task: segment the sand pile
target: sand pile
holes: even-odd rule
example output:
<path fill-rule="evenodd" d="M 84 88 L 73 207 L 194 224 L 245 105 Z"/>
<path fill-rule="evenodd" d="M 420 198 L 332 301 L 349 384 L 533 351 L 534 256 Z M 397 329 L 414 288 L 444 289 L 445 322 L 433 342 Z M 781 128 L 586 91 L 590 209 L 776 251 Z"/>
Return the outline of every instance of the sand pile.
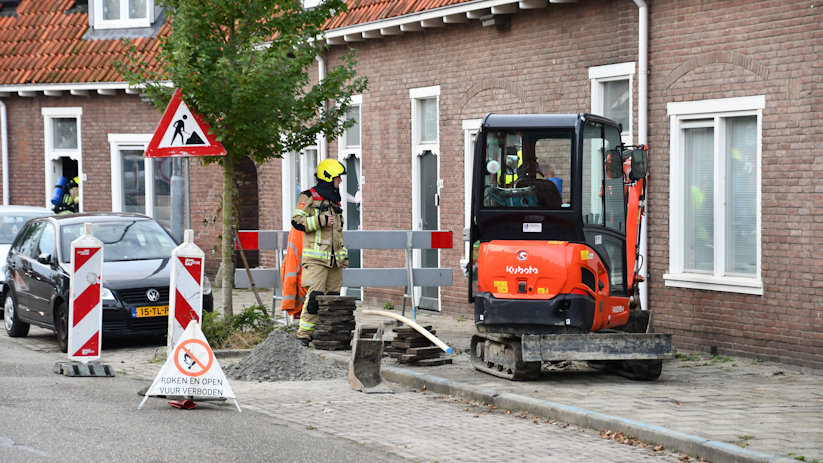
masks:
<path fill-rule="evenodd" d="M 347 370 L 335 364 L 329 363 L 306 347 L 290 334 L 281 330 L 274 330 L 264 342 L 260 344 L 239 362 L 224 369 L 227 376 L 231 379 L 254 381 L 303 381 L 342 378 L 347 377 Z"/>

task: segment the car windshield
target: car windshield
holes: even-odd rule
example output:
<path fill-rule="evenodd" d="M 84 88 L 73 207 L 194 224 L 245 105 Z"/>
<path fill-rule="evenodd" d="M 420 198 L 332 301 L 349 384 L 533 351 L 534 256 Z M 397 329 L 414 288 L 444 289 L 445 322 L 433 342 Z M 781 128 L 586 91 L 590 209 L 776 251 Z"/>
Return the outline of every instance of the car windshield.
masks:
<path fill-rule="evenodd" d="M 42 217 L 48 215 L 47 213 L 13 213 L 15 214 L 0 215 L 0 244 L 12 244 L 15 238 L 22 229 L 26 221 L 33 218 Z"/>
<path fill-rule="evenodd" d="M 157 223 L 151 220 L 122 221 L 92 224 L 92 235 L 104 243 L 104 261 L 109 262 L 156 259 L 167 259 L 171 257 L 171 252 L 177 245 L 168 233 Z M 62 262 L 69 263 L 71 258 L 71 243 L 83 234 L 83 224 L 62 225 L 60 233 Z"/>

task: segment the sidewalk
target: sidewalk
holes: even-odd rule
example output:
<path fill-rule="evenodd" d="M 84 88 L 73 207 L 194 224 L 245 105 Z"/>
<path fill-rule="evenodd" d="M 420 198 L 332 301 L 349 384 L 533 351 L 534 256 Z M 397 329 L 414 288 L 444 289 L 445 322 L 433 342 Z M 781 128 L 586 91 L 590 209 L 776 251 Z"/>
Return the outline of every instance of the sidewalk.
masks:
<path fill-rule="evenodd" d="M 566 368 L 544 371 L 538 381 L 512 382 L 476 371 L 470 364 L 468 351 L 474 328 L 472 320 L 419 312 L 416 321 L 422 325 L 433 325 L 437 336 L 454 349 L 453 364 L 433 367 L 411 367 L 399 364 L 393 359 L 384 359 L 383 374 L 387 380 L 440 393 L 486 402 L 504 409 L 525 410 L 580 426 L 624 432 L 641 440 L 717 463 L 728 462 L 795 461 L 802 456 L 807 461 L 823 460 L 823 376 L 785 365 L 683 352 L 676 359 L 666 362 L 660 379 L 649 382 L 636 382 L 575 363 Z M 390 322 L 389 318 L 363 315 L 361 306 L 356 316 L 359 323 L 370 325 Z M 251 292 L 235 292 L 234 308 L 251 305 L 255 299 Z M 348 362 L 349 352 L 316 351 L 328 359 L 344 363 Z M 270 307 L 272 297 L 269 293 L 260 293 L 264 302 Z M 214 303 L 220 304 L 217 292 Z"/>

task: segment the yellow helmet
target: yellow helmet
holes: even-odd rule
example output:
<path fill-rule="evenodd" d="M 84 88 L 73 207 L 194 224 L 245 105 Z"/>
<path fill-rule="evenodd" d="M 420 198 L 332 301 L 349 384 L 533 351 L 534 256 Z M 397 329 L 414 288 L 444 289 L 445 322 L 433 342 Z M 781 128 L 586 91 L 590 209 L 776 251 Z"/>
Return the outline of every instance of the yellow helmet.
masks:
<path fill-rule="evenodd" d="M 336 177 L 346 174 L 346 170 L 342 163 L 341 163 L 335 159 L 325 159 L 318 164 L 316 177 L 320 180 L 330 182 Z"/>

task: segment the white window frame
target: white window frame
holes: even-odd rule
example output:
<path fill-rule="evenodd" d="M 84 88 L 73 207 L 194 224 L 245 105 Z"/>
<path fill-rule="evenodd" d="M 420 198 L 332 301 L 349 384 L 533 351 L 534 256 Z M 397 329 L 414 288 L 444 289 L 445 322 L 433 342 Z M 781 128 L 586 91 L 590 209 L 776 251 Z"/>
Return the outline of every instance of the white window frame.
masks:
<path fill-rule="evenodd" d="M 121 179 L 122 161 L 120 154 L 120 149 L 139 149 L 145 151 L 154 134 L 117 134 L 113 133 L 108 135 L 108 140 L 110 144 L 111 166 L 111 183 L 112 211 L 117 212 L 123 212 L 122 208 L 123 196 L 123 187 Z M 145 214 L 150 217 L 154 218 L 155 213 L 154 206 L 154 178 L 155 158 L 144 158 L 144 190 L 146 210 Z"/>
<path fill-rule="evenodd" d="M 121 5 L 121 19 L 117 20 L 103 20 L 103 0 L 93 0 L 94 29 L 118 29 L 127 28 L 150 27 L 154 17 L 155 0 L 147 0 L 147 18 L 125 19 L 122 16 L 128 14 L 129 4 L 130 0 L 120 0 Z"/>
<path fill-rule="evenodd" d="M 338 155 L 337 160 L 346 166 L 346 159 L 353 154 L 360 162 L 360 176 L 359 183 L 362 187 L 364 180 L 362 156 L 362 147 L 363 143 L 362 132 L 363 115 L 362 106 L 362 95 L 354 95 L 351 99 L 351 107 L 357 106 L 360 111 L 360 120 L 359 124 L 360 136 L 360 145 L 353 147 L 346 146 L 346 142 L 349 129 L 346 129 L 338 141 Z M 347 215 L 348 202 L 344 200 L 342 206 L 346 215 Z M 360 222 L 362 227 L 362 202 L 361 204 Z M 357 172 L 347 172 L 347 175 L 357 175 Z M 361 192 L 361 202 L 362 200 L 362 190 Z"/>
<path fill-rule="evenodd" d="M 685 248 L 685 184 L 683 176 L 670 174 L 669 237 L 669 272 L 663 276 L 666 286 L 757 295 L 763 295 L 762 266 L 762 112 L 765 107 L 765 95 L 756 96 L 687 102 L 667 103 L 667 110 L 670 121 L 670 173 L 684 172 L 685 166 L 684 143 L 683 131 L 697 120 L 711 120 L 715 131 L 714 143 L 715 159 L 714 182 L 715 186 L 714 205 L 715 236 L 714 241 L 715 257 L 713 274 L 689 273 L 685 271 Z M 756 248 L 757 269 L 754 276 L 750 277 L 724 275 L 725 259 L 725 164 L 721 154 L 725 145 L 724 119 L 729 117 L 757 116 L 756 150 L 757 154 L 756 201 L 757 227 Z"/>
<path fill-rule="evenodd" d="M 281 177 L 283 180 L 281 183 L 281 195 L 282 199 L 281 204 L 283 229 L 287 230 L 291 228 L 291 222 L 294 211 L 291 204 L 297 201 L 296 193 L 291 180 L 294 179 L 296 173 L 294 167 L 295 156 L 302 156 L 306 150 L 314 150 L 318 153 L 316 158 L 318 163 L 323 159 L 319 159 L 321 154 L 318 145 L 311 145 L 306 147 L 300 152 L 288 152 L 283 155 L 281 163 Z M 312 187 L 317 182 L 312 180 L 314 177 L 313 172 L 316 172 L 317 164 L 311 167 L 306 163 L 301 163 L 301 182 L 305 182 Z"/>
<path fill-rule="evenodd" d="M 635 71 L 635 62 L 628 62 L 618 64 L 590 67 L 588 71 L 589 77 L 591 84 L 591 110 L 592 114 L 604 116 L 604 110 L 603 98 L 604 94 L 604 84 L 611 81 L 628 80 L 630 92 L 629 101 L 629 122 L 628 127 L 623 127 L 621 138 L 624 144 L 631 145 L 633 140 L 633 126 L 634 122 L 633 107 L 633 97 L 634 91 L 633 83 Z"/>
<path fill-rule="evenodd" d="M 440 126 L 439 122 L 440 112 L 439 104 L 440 98 L 440 85 L 420 88 L 410 89 L 411 115 L 411 126 L 412 144 L 411 148 L 412 174 L 412 230 L 421 230 L 420 224 L 422 211 L 418 199 L 421 195 L 419 184 L 421 175 L 417 159 L 426 151 L 430 151 L 437 156 L 437 195 L 439 199 L 443 186 L 443 180 L 441 176 L 440 135 Z M 420 110 L 421 100 L 436 98 L 437 116 L 437 141 L 433 143 L 421 143 Z M 417 249 L 413 251 L 413 265 L 417 266 L 421 265 L 422 257 L 421 250 Z M 419 302 L 421 295 L 421 288 L 414 288 L 414 295 L 415 307 Z M 442 311 L 442 291 L 438 291 L 438 306 Z M 437 229 L 440 229 L 441 212 L 438 208 L 438 219 Z M 442 253 L 438 253 L 438 268 L 442 257 Z"/>
<path fill-rule="evenodd" d="M 87 177 L 83 174 L 82 155 L 82 121 L 83 107 L 52 107 L 40 109 L 44 119 L 45 173 L 45 207 L 52 208 L 51 199 L 58 178 L 53 170 L 53 162 L 63 157 L 67 157 L 77 162 L 78 166 L 79 187 L 80 197 L 79 212 L 83 212 L 83 184 Z M 55 149 L 53 145 L 53 119 L 60 118 L 75 118 L 77 122 L 77 148 L 68 150 L 64 149 Z"/>

